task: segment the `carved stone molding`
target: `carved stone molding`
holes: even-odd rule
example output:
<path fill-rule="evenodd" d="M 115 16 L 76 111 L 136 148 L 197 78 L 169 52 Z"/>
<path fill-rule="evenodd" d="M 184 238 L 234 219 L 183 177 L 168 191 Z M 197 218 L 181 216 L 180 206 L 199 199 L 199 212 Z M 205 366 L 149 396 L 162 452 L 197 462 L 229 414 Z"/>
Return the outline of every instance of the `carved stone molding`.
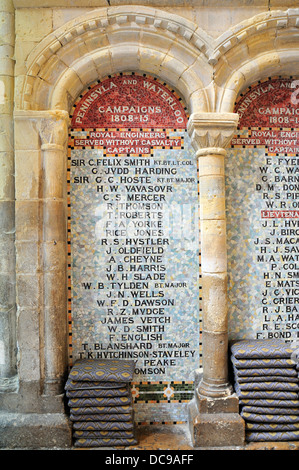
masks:
<path fill-rule="evenodd" d="M 14 115 L 15 120 L 20 121 L 32 121 L 39 134 L 41 141 L 41 150 L 47 149 L 55 148 L 64 150 L 68 134 L 69 116 L 67 112 L 62 110 L 36 111 L 29 110 L 27 111 L 20 110 L 15 112 Z"/>
<path fill-rule="evenodd" d="M 191 115 L 188 124 L 188 132 L 190 136 L 192 144 L 196 152 L 197 157 L 214 154 L 219 155 L 225 155 L 226 151 L 225 148 L 229 146 L 231 140 L 236 130 L 239 118 L 238 114 L 232 113 L 197 113 Z"/>
<path fill-rule="evenodd" d="M 37 129 L 38 129 L 42 144 L 41 149 L 44 150 L 54 148 L 64 150 L 66 142 L 68 133 L 68 117 L 67 113 L 59 111 L 48 112 L 44 118 L 43 116 L 37 120 Z"/>
<path fill-rule="evenodd" d="M 94 81 L 107 75 L 127 70 L 138 70 L 154 74 L 167 81 L 183 95 L 191 113 L 198 112 L 231 112 L 238 94 L 252 82 L 271 75 L 292 74 L 299 74 L 297 36 L 299 25 L 299 8 L 291 8 L 284 11 L 280 10 L 261 13 L 232 27 L 215 40 L 195 23 L 180 16 L 153 7 L 124 5 L 120 7 L 98 8 L 70 21 L 47 36 L 31 51 L 26 60 L 26 72 L 23 77 L 19 76 L 17 82 L 16 106 L 20 109 L 36 110 L 49 109 L 68 109 L 69 100 L 75 100 L 82 90 Z"/>
<path fill-rule="evenodd" d="M 206 110 L 205 95 L 198 92 L 209 84 L 212 78 L 212 66 L 209 66 L 206 52 L 212 40 L 209 35 L 194 23 L 180 16 L 154 8 L 142 6 L 135 7 L 123 6 L 115 8 L 100 8 L 70 21 L 47 36 L 31 51 L 26 61 L 26 74 L 20 82 L 21 87 L 17 102 L 17 108 L 30 110 L 47 109 L 67 109 L 69 99 L 75 101 L 82 90 L 95 81 L 111 74 L 126 71 L 142 71 L 157 75 L 179 90 L 186 100 L 192 95 L 192 100 L 199 100 L 202 109 Z M 197 99 L 196 93 L 201 94 Z"/>

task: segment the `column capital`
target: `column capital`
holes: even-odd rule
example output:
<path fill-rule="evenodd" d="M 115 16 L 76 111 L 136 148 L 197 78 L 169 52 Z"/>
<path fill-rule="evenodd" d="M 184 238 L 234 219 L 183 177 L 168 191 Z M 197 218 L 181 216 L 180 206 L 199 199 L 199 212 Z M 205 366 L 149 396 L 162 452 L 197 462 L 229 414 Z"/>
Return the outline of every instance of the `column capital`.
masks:
<path fill-rule="evenodd" d="M 37 125 L 42 144 L 42 150 L 64 150 L 65 145 L 67 140 L 68 130 L 67 115 L 63 112 L 58 112 L 52 111 L 45 116 L 38 120 Z"/>
<path fill-rule="evenodd" d="M 37 111 L 33 110 L 27 111 L 19 110 L 14 113 L 15 120 L 28 120 L 33 121 L 41 140 L 41 150 L 64 150 L 68 135 L 69 117 L 68 113 L 63 110 L 45 110 Z"/>
<path fill-rule="evenodd" d="M 235 113 L 192 113 L 189 119 L 188 126 L 188 133 L 191 139 L 192 145 L 196 152 L 196 156 L 199 157 L 207 155 L 226 155 L 226 147 L 228 147 L 237 127 L 239 119 L 239 115 Z"/>

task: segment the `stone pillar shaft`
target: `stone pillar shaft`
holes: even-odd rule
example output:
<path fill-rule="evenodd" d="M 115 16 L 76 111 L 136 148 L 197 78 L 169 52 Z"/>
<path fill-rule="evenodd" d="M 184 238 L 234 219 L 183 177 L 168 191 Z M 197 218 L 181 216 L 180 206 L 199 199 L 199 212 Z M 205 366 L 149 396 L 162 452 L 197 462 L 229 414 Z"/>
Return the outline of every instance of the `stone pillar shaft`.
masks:
<path fill-rule="evenodd" d="M 226 114 L 207 113 L 191 115 L 188 130 L 198 159 L 200 202 L 201 258 L 202 292 L 202 318 L 203 372 L 202 379 L 195 393 L 195 399 L 191 401 L 189 408 L 190 428 L 193 442 L 195 446 L 241 445 L 244 440 L 244 423 L 238 413 L 238 400 L 232 393 L 232 389 L 228 380 L 228 332 L 227 309 L 227 254 L 226 231 L 225 194 L 225 160 L 226 152 L 225 148 L 229 143 L 237 125 L 238 115 L 234 114 Z"/>
<path fill-rule="evenodd" d="M 227 355 L 227 295 L 226 291 L 227 283 L 226 223 L 225 202 L 224 162 L 225 151 L 220 150 L 212 154 L 208 148 L 197 152 L 197 156 L 199 160 L 200 212 L 201 240 L 202 293 L 203 305 L 202 333 L 203 341 L 203 378 L 199 389 L 199 393 L 206 396 L 225 396 L 229 393 L 228 388 Z"/>
<path fill-rule="evenodd" d="M 66 231 L 67 224 L 66 215 L 66 184 L 68 113 L 61 111 L 34 111 L 14 110 L 15 143 L 16 213 L 16 283 L 18 319 L 17 325 L 18 363 L 18 386 L 17 393 L 0 393 L 0 446 L 11 447 L 21 446 L 28 448 L 51 448 L 55 447 L 66 448 L 71 447 L 71 424 L 65 412 L 63 389 L 64 381 L 67 370 L 67 291 L 66 258 L 67 254 Z"/>
<path fill-rule="evenodd" d="M 43 391 L 44 395 L 59 395 L 62 391 L 63 381 L 67 366 L 67 274 L 66 270 L 67 262 L 66 258 L 67 254 L 67 214 L 66 177 L 67 161 L 66 157 L 67 125 L 67 113 L 49 113 L 49 118 L 42 118 L 38 123 L 38 128 L 42 144 L 41 148 L 42 154 L 43 191 L 42 195 L 43 203 L 43 236 L 42 240 L 43 272 L 43 308 L 44 314 L 43 318 L 44 348 L 44 376 L 43 380 L 44 386 Z"/>
<path fill-rule="evenodd" d="M 14 90 L 14 40 L 15 36 L 14 27 L 14 9 L 12 0 L 0 0 L 0 85 L 0 300 L 0 379 L 1 389 L 7 391 L 13 389 L 17 371 L 16 322 L 15 277 L 15 251 L 14 244 L 15 222 L 14 212 L 15 208 L 14 181 L 14 147 L 13 124 Z M 4 381 L 2 385 L 1 377 Z"/>
<path fill-rule="evenodd" d="M 228 145 L 237 125 L 238 116 L 234 114 L 215 114 L 206 113 L 202 114 L 191 115 L 189 123 L 189 133 L 198 158 L 199 178 L 200 202 L 201 254 L 203 317 L 202 341 L 203 345 L 203 377 L 198 391 L 200 395 L 211 397 L 219 397 L 228 396 L 231 392 L 228 382 L 227 352 L 228 342 L 227 309 L 227 256 L 226 233 L 225 192 L 225 170 L 224 161 L 226 153 L 225 147 Z"/>

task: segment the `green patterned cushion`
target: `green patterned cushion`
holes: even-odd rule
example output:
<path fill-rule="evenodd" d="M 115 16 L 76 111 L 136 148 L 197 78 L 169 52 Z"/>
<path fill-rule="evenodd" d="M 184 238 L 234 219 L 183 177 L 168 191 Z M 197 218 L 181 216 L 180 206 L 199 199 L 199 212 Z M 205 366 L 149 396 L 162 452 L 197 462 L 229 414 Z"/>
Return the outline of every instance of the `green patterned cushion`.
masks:
<path fill-rule="evenodd" d="M 97 413 L 93 414 L 81 414 L 75 415 L 77 414 L 70 413 L 70 420 L 74 422 L 77 421 L 91 422 L 98 421 L 114 421 L 118 422 L 125 421 L 131 421 L 132 419 L 132 414 L 129 413 L 125 414 L 118 413 L 116 414 L 109 413 L 107 414 L 101 414 Z"/>
<path fill-rule="evenodd" d="M 90 439 L 86 438 L 82 438 L 80 439 L 76 439 L 74 442 L 74 446 L 77 447 L 104 447 L 113 446 L 111 447 L 118 446 L 126 446 L 124 447 L 131 446 L 137 444 L 137 440 L 133 438 L 127 439 L 108 438 L 102 439 L 98 438 Z"/>
<path fill-rule="evenodd" d="M 266 414 L 270 414 L 268 415 L 275 414 L 288 414 L 299 415 L 299 407 L 291 408 L 292 407 L 287 408 L 273 407 L 267 407 L 247 406 L 242 407 L 242 411 L 247 413 Z"/>
<path fill-rule="evenodd" d="M 123 388 L 102 389 L 98 389 L 68 390 L 66 392 L 66 396 L 69 398 L 102 398 L 107 397 L 105 398 L 111 397 L 109 398 L 122 397 L 130 397 L 131 395 L 130 390 L 127 386 Z"/>
<path fill-rule="evenodd" d="M 267 407 L 273 407 L 275 406 L 283 408 L 292 407 L 299 407 L 299 400 L 297 399 L 293 400 L 279 399 L 245 399 L 241 398 L 239 401 L 240 406 L 241 405 L 245 405 Z"/>
<path fill-rule="evenodd" d="M 260 382 L 242 383 L 238 382 L 238 388 L 241 390 L 285 390 L 294 391 L 298 393 L 299 389 L 298 385 L 297 383 L 287 382 Z"/>
<path fill-rule="evenodd" d="M 286 368 L 295 367 L 295 363 L 292 359 L 280 358 L 270 359 L 272 358 L 262 359 L 238 359 L 231 355 L 231 359 L 235 367 L 240 368 L 263 368 L 267 367 L 276 368 Z"/>
<path fill-rule="evenodd" d="M 75 381 L 92 381 L 115 382 L 123 382 L 127 383 L 132 381 L 135 365 L 135 361 L 125 360 L 103 360 L 84 359 L 76 361 L 69 374 L 69 378 Z"/>
<path fill-rule="evenodd" d="M 267 340 L 242 340 L 234 342 L 231 346 L 231 351 L 234 357 L 239 359 L 246 358 L 256 359 L 273 358 L 290 358 L 294 350 L 287 344 L 283 340 L 269 339 Z"/>
<path fill-rule="evenodd" d="M 128 431 L 134 429 L 134 421 L 107 421 L 101 420 L 103 421 L 75 421 L 73 424 L 73 430 L 77 430 L 98 431 Z"/>
<path fill-rule="evenodd" d="M 299 415 L 288 415 L 284 414 L 282 415 L 266 414 L 262 414 L 248 413 L 241 410 L 240 415 L 245 419 L 243 420 L 247 420 L 251 422 L 270 423 L 292 423 L 299 422 Z"/>
<path fill-rule="evenodd" d="M 299 438 L 299 431 L 274 432 L 268 432 L 264 431 L 266 432 L 246 432 L 246 439 L 248 442 L 267 441 L 297 441 Z"/>
<path fill-rule="evenodd" d="M 69 407 L 91 407 L 100 406 L 105 407 L 131 405 L 132 402 L 131 397 L 118 397 L 108 398 L 96 397 L 94 398 L 73 398 L 68 400 L 68 403 Z"/>
<path fill-rule="evenodd" d="M 134 438 L 135 434 L 134 430 L 124 431 L 99 431 L 101 430 L 95 431 L 75 430 L 73 433 L 73 437 L 76 438 L 129 438 Z"/>
<path fill-rule="evenodd" d="M 89 381 L 79 381 L 68 378 L 68 379 L 65 385 L 65 390 L 73 390 L 71 391 L 79 390 L 106 389 L 115 389 L 117 390 L 124 387 L 124 383 L 122 382 L 111 382 Z"/>

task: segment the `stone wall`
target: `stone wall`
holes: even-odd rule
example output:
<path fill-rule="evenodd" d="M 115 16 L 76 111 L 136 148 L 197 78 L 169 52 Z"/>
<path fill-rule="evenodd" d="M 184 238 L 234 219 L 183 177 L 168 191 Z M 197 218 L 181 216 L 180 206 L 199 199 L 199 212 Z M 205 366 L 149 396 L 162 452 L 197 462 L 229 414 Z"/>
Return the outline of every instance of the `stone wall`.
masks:
<path fill-rule="evenodd" d="M 209 413 L 225 415 L 219 422 L 219 429 L 226 429 L 223 434 L 215 432 L 215 445 L 240 444 L 243 438 L 242 424 L 237 415 L 237 404 L 228 381 L 227 360 L 228 329 L 227 320 L 227 261 L 224 180 L 224 158 L 238 122 L 238 115 L 234 113 L 234 104 L 240 93 L 253 83 L 274 75 L 297 76 L 299 66 L 298 55 L 299 10 L 295 2 L 251 1 L 229 2 L 219 9 L 215 2 L 161 2 L 111 2 L 109 7 L 105 1 L 22 0 L 4 1 L 0 3 L 2 16 L 0 98 L 1 116 L 1 209 L 4 215 L 1 219 L 1 315 L 0 370 L 1 374 L 0 423 L 5 431 L 1 443 L 4 447 L 58 445 L 53 434 L 47 439 L 47 430 L 61 429 L 60 446 L 70 446 L 69 424 L 64 413 L 62 389 L 68 365 L 67 356 L 68 332 L 67 325 L 66 148 L 70 111 L 81 92 L 96 80 L 124 71 L 139 71 L 155 75 L 178 91 L 186 102 L 190 116 L 188 130 L 199 164 L 199 173 L 202 189 L 200 196 L 202 239 L 203 333 L 203 378 L 191 411 L 190 426 L 195 445 L 207 444 L 200 429 L 209 422 Z M 39 428 L 42 417 L 49 414 L 39 438 L 32 432 Z"/>

